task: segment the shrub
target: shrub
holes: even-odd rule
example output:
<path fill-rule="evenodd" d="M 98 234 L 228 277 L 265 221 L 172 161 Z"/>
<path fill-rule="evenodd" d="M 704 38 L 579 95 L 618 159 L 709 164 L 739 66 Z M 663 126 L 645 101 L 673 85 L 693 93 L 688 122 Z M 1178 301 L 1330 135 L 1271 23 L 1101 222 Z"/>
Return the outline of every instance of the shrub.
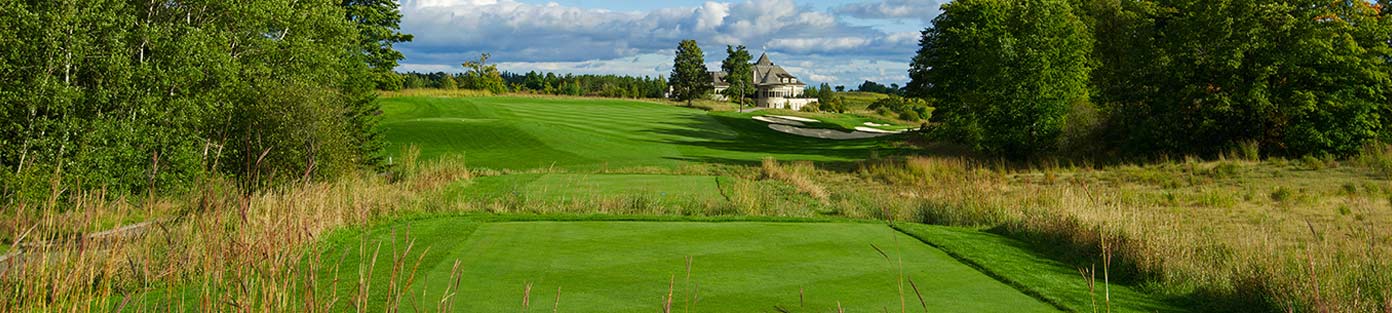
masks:
<path fill-rule="evenodd" d="M 901 120 L 915 122 L 931 118 L 932 113 L 934 109 L 925 100 L 914 98 L 908 98 L 891 95 L 889 97 L 875 101 L 866 108 L 870 110 L 873 110 L 882 115 L 891 116 L 896 116 Z"/>
<path fill-rule="evenodd" d="M 1294 198 L 1294 192 L 1288 188 L 1283 186 L 1279 186 L 1270 194 L 1270 198 L 1275 202 L 1281 203 L 1289 201 Z"/>

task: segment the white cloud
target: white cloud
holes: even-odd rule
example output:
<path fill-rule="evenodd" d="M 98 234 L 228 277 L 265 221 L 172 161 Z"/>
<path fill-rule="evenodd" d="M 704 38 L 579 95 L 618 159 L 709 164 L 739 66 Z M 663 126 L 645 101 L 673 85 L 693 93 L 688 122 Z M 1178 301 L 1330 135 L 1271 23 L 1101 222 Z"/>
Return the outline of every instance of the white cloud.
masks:
<path fill-rule="evenodd" d="M 835 70 L 810 64 L 798 67 L 806 72 L 804 80 L 856 83 L 863 77 L 887 77 L 879 74 L 885 69 L 846 69 L 847 64 L 868 64 L 882 60 L 898 61 L 891 73 L 904 73 L 917 44 L 917 33 L 889 33 L 867 26 L 854 26 L 831 14 L 787 0 L 749 0 L 742 2 L 707 2 L 697 7 L 677 7 L 627 12 L 571 7 L 554 3 L 532 4 L 509 0 L 402 0 L 403 31 L 414 34 L 415 41 L 397 46 L 407 57 L 400 71 L 450 71 L 459 69 L 458 63 L 490 52 L 503 70 L 519 72 L 530 70 L 579 73 L 641 75 L 666 75 L 670 67 L 672 50 L 680 40 L 695 39 L 703 45 L 707 62 L 717 63 L 724 55 L 724 45 L 747 45 L 756 55 L 766 49 L 781 63 L 820 60 L 834 63 Z"/>
<path fill-rule="evenodd" d="M 771 48 L 805 52 L 819 52 L 845 50 L 860 48 L 872 42 L 870 39 L 859 37 L 839 37 L 835 38 L 782 38 L 774 39 L 768 43 Z"/>
<path fill-rule="evenodd" d="M 833 10 L 838 13 L 853 17 L 865 19 L 916 19 L 924 21 L 929 21 L 941 13 L 939 1 L 935 0 L 878 0 L 880 1 L 846 4 Z"/>

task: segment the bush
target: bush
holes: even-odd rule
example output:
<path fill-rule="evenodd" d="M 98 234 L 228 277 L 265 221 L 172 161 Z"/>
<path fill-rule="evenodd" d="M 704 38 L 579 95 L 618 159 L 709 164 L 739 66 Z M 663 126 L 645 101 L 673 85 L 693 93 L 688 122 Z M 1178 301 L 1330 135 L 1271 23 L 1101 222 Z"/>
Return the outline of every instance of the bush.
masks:
<path fill-rule="evenodd" d="M 1260 152 L 1297 157 L 1308 155 L 1354 156 L 1381 131 L 1385 131 L 1392 85 L 1387 65 L 1392 49 L 1387 44 L 1392 24 L 1386 22 L 1386 12 L 1373 11 L 1368 1 L 1350 1 L 1303 5 L 1257 1 L 1213 0 L 1205 1 L 1155 1 L 1142 5 L 1123 5 L 1108 12 L 1096 12 L 1092 19 L 1107 25 L 1096 25 L 1097 65 L 1093 81 L 1104 110 L 1114 112 L 1117 141 L 1126 150 L 1139 154 L 1167 153 L 1215 156 L 1245 142 L 1259 143 Z M 1252 159 L 1257 149 L 1243 147 L 1243 157 Z"/>
<path fill-rule="evenodd" d="M 889 97 L 875 101 L 866 108 L 870 110 L 873 110 L 882 115 L 890 116 L 891 114 L 901 120 L 915 122 L 930 119 L 934 109 L 925 100 L 914 98 L 909 98 L 890 95 Z"/>
<path fill-rule="evenodd" d="M 1105 118 L 1090 101 L 1077 101 L 1071 105 L 1059 139 L 1059 148 L 1062 155 L 1083 158 L 1102 156 L 1106 147 L 1098 144 L 1103 142 Z"/>
<path fill-rule="evenodd" d="M 241 178 L 242 182 L 322 178 L 372 165 L 382 141 L 374 132 L 378 111 L 373 100 L 376 83 L 367 62 L 353 53 L 362 49 L 358 28 L 341 5 L 333 2 L 239 1 L 215 0 L 193 5 L 184 0 L 148 6 L 122 1 L 84 2 L 81 11 L 43 1 L 0 5 L 0 30 L 8 34 L 26 34 L 21 42 L 0 37 L 0 101 L 0 168 L 29 177 L 4 176 L 0 193 L 15 194 L 47 189 L 50 176 L 64 185 L 81 181 L 83 188 L 105 188 L 113 195 L 151 191 L 180 192 L 200 177 L 219 173 Z M 41 64 L 63 64 L 64 71 L 41 71 L 29 68 Z M 147 14 L 147 8 L 157 8 L 158 14 Z"/>

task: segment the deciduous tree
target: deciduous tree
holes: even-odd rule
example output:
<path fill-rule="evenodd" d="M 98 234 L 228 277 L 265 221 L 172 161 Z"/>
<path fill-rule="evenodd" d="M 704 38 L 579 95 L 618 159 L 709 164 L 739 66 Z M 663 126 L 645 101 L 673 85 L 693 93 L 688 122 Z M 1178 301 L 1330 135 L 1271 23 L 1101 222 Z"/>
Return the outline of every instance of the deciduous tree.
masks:
<path fill-rule="evenodd" d="M 921 48 L 911 64 L 911 96 L 935 99 L 943 122 L 940 135 L 990 153 L 1020 158 L 1033 156 L 1050 150 L 1054 147 L 1070 105 L 1088 98 L 1088 54 L 1091 50 L 1091 43 L 1082 23 L 1072 12 L 1072 6 L 1061 0 L 958 0 L 943 6 L 944 12 L 934 20 L 934 26 L 922 33 Z"/>

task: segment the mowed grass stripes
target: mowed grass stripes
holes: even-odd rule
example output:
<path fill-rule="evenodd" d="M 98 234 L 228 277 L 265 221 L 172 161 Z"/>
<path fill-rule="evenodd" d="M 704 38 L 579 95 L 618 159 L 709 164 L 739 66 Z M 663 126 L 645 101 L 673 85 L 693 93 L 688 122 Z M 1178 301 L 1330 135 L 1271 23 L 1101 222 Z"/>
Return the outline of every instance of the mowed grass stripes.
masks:
<path fill-rule="evenodd" d="M 457 220 L 445 219 L 412 223 L 416 238 L 451 238 L 450 234 L 472 231 L 467 240 L 456 237 L 435 250 L 439 255 L 422 264 L 424 279 L 411 288 L 416 293 L 424 292 L 423 299 L 440 299 L 447 287 L 455 259 L 459 260 L 462 280 L 454 307 L 460 312 L 521 311 L 524 296 L 534 312 L 552 310 L 558 290 L 560 312 L 657 312 L 670 291 L 674 310 L 686 310 L 689 303 L 692 312 L 759 312 L 783 309 L 794 312 L 825 312 L 841 305 L 847 312 L 898 311 L 902 301 L 916 312 L 925 305 L 933 312 L 1050 312 L 1056 309 L 991 278 L 914 239 L 881 224 L 725 222 L 498 222 L 470 226 L 436 227 L 432 224 L 459 225 Z M 906 279 L 901 299 L 899 278 L 912 278 L 924 298 L 921 303 Z M 688 257 L 692 259 L 689 275 L 686 267 Z"/>
<path fill-rule="evenodd" d="M 873 149 L 884 156 L 895 151 L 884 140 L 832 141 L 798 137 L 771 131 L 765 125 L 738 114 L 714 113 L 643 102 L 605 99 L 561 99 L 506 97 L 452 98 L 421 97 L 382 98 L 384 117 L 382 128 L 390 143 L 388 152 L 397 153 L 403 145 L 417 145 L 421 150 L 421 157 L 428 160 L 445 155 L 465 156 L 471 166 L 498 169 L 526 169 L 552 167 L 590 169 L 606 167 L 676 166 L 684 162 L 754 163 L 765 157 L 775 157 L 782 160 L 846 161 L 867 158 Z"/>

